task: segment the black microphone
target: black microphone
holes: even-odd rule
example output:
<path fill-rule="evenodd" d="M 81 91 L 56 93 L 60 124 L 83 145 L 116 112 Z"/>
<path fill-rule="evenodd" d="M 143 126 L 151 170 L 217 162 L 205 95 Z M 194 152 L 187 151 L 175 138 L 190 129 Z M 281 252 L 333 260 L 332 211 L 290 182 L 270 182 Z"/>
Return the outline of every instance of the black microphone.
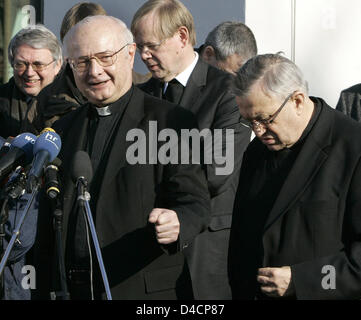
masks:
<path fill-rule="evenodd" d="M 11 142 L 12 142 L 14 138 L 12 137 L 8 137 L 5 141 L 4 139 L 0 137 L 1 139 L 0 146 L 1 144 L 0 155 L 0 159 L 9 151 L 11 146 Z"/>
<path fill-rule="evenodd" d="M 19 135 L 12 140 L 10 148 L 5 155 L 0 158 L 0 179 L 6 176 L 18 166 L 24 166 L 32 161 L 33 153 L 33 146 L 36 140 L 36 136 L 30 133 L 24 133 Z"/>
<path fill-rule="evenodd" d="M 61 148 L 61 141 L 60 137 L 57 133 L 53 132 L 43 132 L 37 139 L 34 145 L 33 154 L 34 152 L 34 159 L 31 168 L 29 172 L 28 177 L 27 191 L 31 193 L 33 189 L 39 182 L 39 180 L 43 173 L 45 166 L 50 162 L 52 162 L 59 153 Z"/>
<path fill-rule="evenodd" d="M 90 158 L 88 154 L 84 151 L 79 150 L 81 151 L 77 151 L 74 157 L 71 170 L 71 174 L 73 182 L 77 185 L 78 191 L 78 199 L 83 206 L 84 200 L 85 193 L 88 188 L 88 184 L 90 183 L 93 176 L 93 170 Z"/>
<path fill-rule="evenodd" d="M 60 185 L 58 177 L 58 172 L 62 162 L 59 158 L 55 158 L 54 161 L 47 166 L 44 171 L 45 188 L 47 196 L 52 199 L 56 199 L 60 192 Z"/>

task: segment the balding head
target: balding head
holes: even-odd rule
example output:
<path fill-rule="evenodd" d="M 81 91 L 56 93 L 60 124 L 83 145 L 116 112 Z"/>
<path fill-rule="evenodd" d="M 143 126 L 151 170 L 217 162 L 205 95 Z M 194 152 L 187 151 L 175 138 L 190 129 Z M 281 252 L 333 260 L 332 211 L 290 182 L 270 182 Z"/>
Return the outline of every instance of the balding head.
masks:
<path fill-rule="evenodd" d="M 76 39 L 80 37 L 86 37 L 95 31 L 109 32 L 113 35 L 116 40 L 121 41 L 123 40 L 127 43 L 133 43 L 134 41 L 133 36 L 131 32 L 127 27 L 125 23 L 119 19 L 111 16 L 99 15 L 94 16 L 89 16 L 85 18 L 72 27 L 69 31 L 64 38 L 64 53 L 67 58 L 70 52 L 73 48 L 77 44 Z"/>
<path fill-rule="evenodd" d="M 132 69 L 134 61 L 135 49 L 135 45 L 132 34 L 124 23 L 120 20 L 110 16 L 97 15 L 99 16 L 90 16 L 84 19 L 74 26 L 66 35 L 64 39 L 64 45 L 68 61 L 72 68 L 77 86 L 86 98 L 94 104 L 100 107 L 113 103 L 129 90 L 132 84 Z"/>

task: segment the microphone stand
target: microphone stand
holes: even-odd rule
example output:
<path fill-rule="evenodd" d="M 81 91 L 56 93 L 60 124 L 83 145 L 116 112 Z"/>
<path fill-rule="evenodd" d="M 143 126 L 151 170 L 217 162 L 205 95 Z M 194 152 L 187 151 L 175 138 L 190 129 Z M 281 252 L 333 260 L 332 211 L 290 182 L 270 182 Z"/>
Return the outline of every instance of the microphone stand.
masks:
<path fill-rule="evenodd" d="M 5 185 L 3 190 L 1 191 L 0 200 L 1 207 L 0 212 L 0 258 L 3 259 L 4 249 L 4 240 L 6 235 L 5 232 L 5 224 L 8 220 L 9 216 L 8 211 L 8 204 L 9 198 L 16 199 L 22 195 L 25 184 L 25 180 L 26 180 L 25 176 L 22 172 L 21 174 L 22 168 L 18 166 Z M 0 297 L 2 298 L 4 294 L 4 274 L 1 268 L 0 277 Z"/>
<path fill-rule="evenodd" d="M 2 275 L 4 269 L 12 249 L 17 239 L 20 232 L 20 229 L 29 210 L 34 200 L 39 187 L 37 184 L 33 189 L 30 199 L 29 199 L 21 217 L 16 227 L 13 231 L 13 233 L 11 238 L 5 251 L 1 261 L 0 264 L 0 275 Z"/>
<path fill-rule="evenodd" d="M 78 199 L 80 206 L 85 207 L 86 216 L 90 229 L 92 238 L 96 253 L 104 285 L 107 298 L 107 300 L 112 300 L 109 284 L 103 261 L 101 252 L 98 240 L 94 223 L 89 203 L 90 198 L 90 194 L 87 190 L 87 181 L 83 177 L 79 177 L 77 182 L 78 192 Z"/>
<path fill-rule="evenodd" d="M 61 296 L 65 300 L 70 300 L 67 284 L 65 266 L 65 262 L 63 253 L 62 236 L 62 225 L 63 211 L 58 208 L 54 208 L 53 213 L 53 226 L 55 233 L 55 243 L 57 255 L 58 264 L 59 268 L 59 274 L 60 280 L 61 292 L 56 292 L 56 296 Z"/>
<path fill-rule="evenodd" d="M 4 249 L 5 228 L 5 224 L 8 219 L 8 213 L 7 209 L 8 197 L 3 197 L 3 195 L 1 195 L 0 203 L 1 207 L 0 216 L 0 259 L 3 257 Z M 1 273 L 0 280 L 0 298 L 1 300 L 4 295 L 4 275 L 5 274 Z"/>

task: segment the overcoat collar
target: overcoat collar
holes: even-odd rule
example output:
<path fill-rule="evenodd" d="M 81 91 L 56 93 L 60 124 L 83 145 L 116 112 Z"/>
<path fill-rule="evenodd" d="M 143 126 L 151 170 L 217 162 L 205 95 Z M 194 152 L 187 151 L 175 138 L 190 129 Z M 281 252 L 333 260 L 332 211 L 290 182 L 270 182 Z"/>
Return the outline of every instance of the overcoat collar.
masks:
<path fill-rule="evenodd" d="M 321 99 L 312 98 L 313 102 L 318 104 L 322 108 L 319 117 L 311 131 L 306 138 L 304 143 L 294 164 L 291 169 L 267 218 L 264 228 L 264 233 L 276 221 L 285 214 L 292 205 L 296 203 L 328 157 L 330 147 L 332 139 L 332 131 L 334 123 L 334 118 L 330 107 Z"/>

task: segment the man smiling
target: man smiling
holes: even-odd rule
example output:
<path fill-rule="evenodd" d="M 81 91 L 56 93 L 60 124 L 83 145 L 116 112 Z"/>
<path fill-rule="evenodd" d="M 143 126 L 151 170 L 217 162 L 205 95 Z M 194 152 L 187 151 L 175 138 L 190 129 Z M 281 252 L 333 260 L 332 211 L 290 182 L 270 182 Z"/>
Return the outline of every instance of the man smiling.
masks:
<path fill-rule="evenodd" d="M 20 30 L 12 39 L 8 48 L 9 61 L 13 69 L 14 76 L 8 82 L 0 87 L 0 135 L 4 137 L 13 136 L 25 131 L 37 133 L 39 129 L 35 123 L 36 119 L 36 101 L 34 99 L 44 87 L 51 83 L 60 70 L 62 65 L 62 53 L 61 46 L 56 37 L 50 30 L 41 25 L 36 25 Z"/>

